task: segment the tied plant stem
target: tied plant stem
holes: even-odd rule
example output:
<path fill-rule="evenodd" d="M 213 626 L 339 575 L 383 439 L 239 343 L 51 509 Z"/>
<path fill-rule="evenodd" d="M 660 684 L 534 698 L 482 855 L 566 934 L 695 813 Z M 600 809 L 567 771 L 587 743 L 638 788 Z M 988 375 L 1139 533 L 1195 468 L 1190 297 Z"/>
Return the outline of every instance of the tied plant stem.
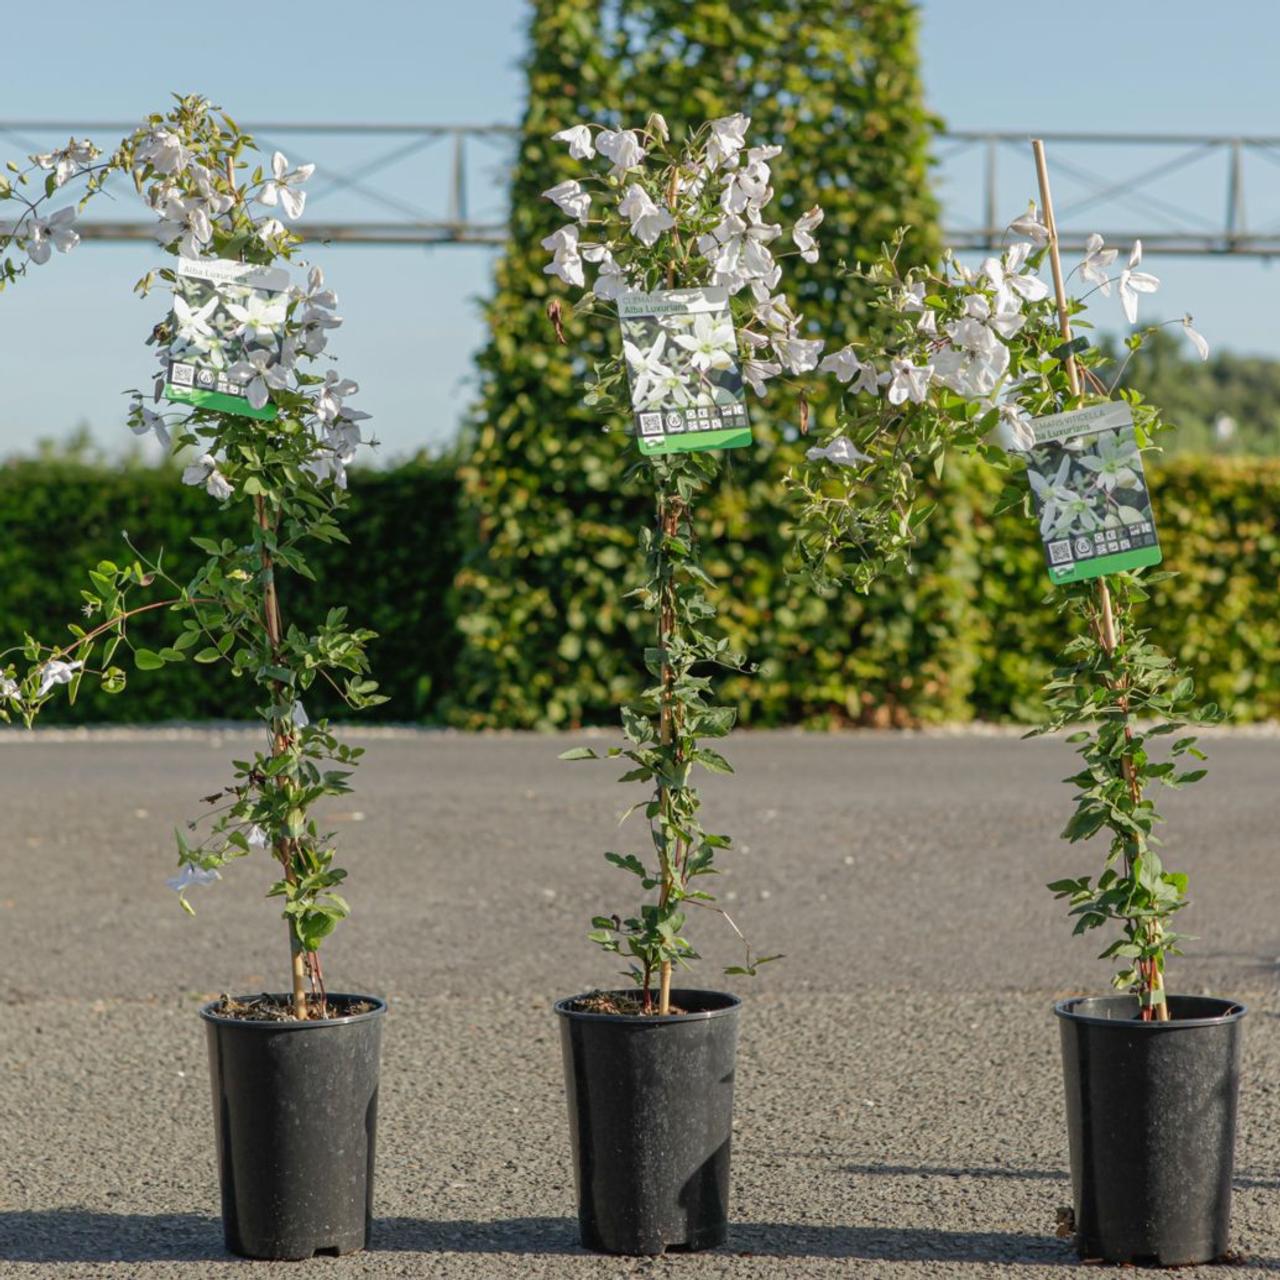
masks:
<path fill-rule="evenodd" d="M 1071 344 L 1072 334 L 1045 148 L 1042 140 L 1036 138 L 1032 143 L 1048 245 L 1061 335 L 1064 344 Z M 1139 958 L 1136 964 L 1141 1017 L 1143 1021 L 1168 1021 L 1169 1015 L 1158 954 Z M 1105 575 L 1096 578 L 1097 608 L 1091 621 L 1109 663 L 1113 665 L 1118 645 L 1118 632 L 1110 590 Z M 1142 789 L 1131 752 L 1126 751 L 1119 760 L 1132 808 L 1136 812 L 1142 804 Z M 1128 722 L 1130 707 L 1123 680 L 1108 674 L 1107 685 L 1118 695 L 1115 703 L 1125 718 L 1124 736 L 1127 747 L 1132 745 L 1134 735 Z M 1136 838 L 1127 838 L 1124 847 L 1125 878 L 1132 879 L 1142 851 Z M 1074 352 L 1068 350 L 1065 365 L 1073 401 L 1081 398 L 1080 380 Z M 1147 945 L 1159 951 L 1161 924 L 1157 917 L 1144 922 Z"/>
<path fill-rule="evenodd" d="M 265 499 L 259 494 L 254 499 L 255 518 L 258 527 L 263 599 L 263 620 L 273 660 L 278 664 L 283 630 L 274 565 L 269 543 L 274 541 L 274 522 L 267 512 Z M 302 945 L 292 921 L 286 918 L 290 946 L 292 1002 L 294 1015 L 298 1020 L 307 1020 L 309 1015 L 306 987 L 307 964 Z M 292 838 L 281 834 L 274 843 L 273 853 L 282 866 L 285 882 L 296 891 L 297 875 L 294 863 Z M 277 714 L 273 714 L 271 724 L 273 756 L 278 759 L 289 753 L 290 741 Z M 282 684 L 275 682 L 276 703 L 282 704 L 287 694 Z M 288 787 L 283 776 L 278 783 L 281 787 Z M 228 159 L 228 173 L 232 165 Z"/>
<path fill-rule="evenodd" d="M 254 497 L 254 513 L 258 530 L 263 599 L 263 620 L 273 661 L 279 663 L 283 627 L 273 561 L 269 543 L 274 541 L 274 533 L 278 520 L 268 514 L 264 497 L 260 494 Z M 292 1010 L 296 1020 L 309 1020 L 306 977 L 311 968 L 292 920 L 285 917 L 290 949 Z M 273 853 L 281 864 L 286 883 L 296 891 L 297 879 L 291 838 L 281 834 L 273 844 Z M 288 752 L 289 742 L 279 717 L 273 714 L 270 729 L 274 755 L 277 759 Z M 227 154 L 225 161 L 225 170 L 232 200 L 236 204 L 242 203 L 242 196 L 236 180 L 234 154 Z M 283 685 L 277 681 L 275 687 L 277 702 L 283 702 L 285 695 Z M 283 776 L 279 781 L 280 786 L 288 786 Z"/>
<path fill-rule="evenodd" d="M 673 584 L 668 575 L 662 587 L 658 623 L 658 644 L 662 654 L 660 726 L 660 740 L 664 748 L 671 749 L 675 736 L 673 690 L 675 677 L 668 651 L 676 628 L 676 604 Z M 678 536 L 683 505 L 678 497 L 661 486 L 658 493 L 657 509 L 660 556 L 668 540 Z M 659 899 L 660 913 L 668 909 L 680 861 L 678 844 L 675 851 L 664 841 L 662 856 L 662 882 Z M 675 253 L 679 253 L 678 167 L 673 166 L 666 193 L 668 207 L 673 217 L 671 236 Z M 669 1016 L 672 963 L 668 957 L 660 962 L 659 981 L 659 1015 Z M 659 786 L 659 802 L 668 830 L 672 824 L 672 810 L 668 785 L 664 783 Z M 677 259 L 673 256 L 667 266 L 666 285 L 669 290 L 675 287 Z M 646 1009 L 650 1004 L 649 983 L 646 979 L 644 998 Z M 690 517 L 689 532 L 691 545 L 693 536 L 692 521 Z"/>

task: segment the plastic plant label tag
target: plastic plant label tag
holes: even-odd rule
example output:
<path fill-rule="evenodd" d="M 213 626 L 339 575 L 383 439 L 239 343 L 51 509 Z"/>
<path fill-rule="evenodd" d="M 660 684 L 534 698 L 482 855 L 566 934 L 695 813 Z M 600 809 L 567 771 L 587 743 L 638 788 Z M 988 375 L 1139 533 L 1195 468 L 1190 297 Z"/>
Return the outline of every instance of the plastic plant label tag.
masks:
<path fill-rule="evenodd" d="M 634 417 L 634 430 L 641 452 L 648 455 L 750 445 L 752 436 L 727 289 L 714 287 L 621 295 L 617 302 Z"/>
<path fill-rule="evenodd" d="M 286 269 L 263 267 L 231 260 L 179 258 L 173 292 L 173 310 L 169 321 L 171 332 L 164 395 L 168 400 L 259 419 L 275 419 L 278 409 L 269 400 L 258 409 L 249 401 L 252 378 L 242 379 L 227 376 L 236 363 L 273 365 L 280 357 L 288 302 L 289 274 Z"/>
<path fill-rule="evenodd" d="M 1110 402 L 1032 420 L 1034 444 L 1026 455 L 1028 476 L 1051 580 L 1058 585 L 1161 562 L 1162 557 L 1130 408 L 1122 402 Z"/>

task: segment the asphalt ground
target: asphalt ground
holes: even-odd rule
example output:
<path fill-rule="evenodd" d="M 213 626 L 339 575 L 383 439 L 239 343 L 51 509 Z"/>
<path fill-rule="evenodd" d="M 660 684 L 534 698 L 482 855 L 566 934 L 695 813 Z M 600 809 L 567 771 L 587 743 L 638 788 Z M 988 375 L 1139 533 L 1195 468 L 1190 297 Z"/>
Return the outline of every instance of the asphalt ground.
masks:
<path fill-rule="evenodd" d="M 738 774 L 705 782 L 706 825 L 736 837 L 719 884 L 723 903 L 759 949 L 787 953 L 755 980 L 719 977 L 741 955 L 731 932 L 709 913 L 694 936 L 706 956 L 694 982 L 743 994 L 729 1244 L 709 1253 L 644 1260 L 593 1256 L 578 1249 L 554 999 L 612 982 L 615 963 L 583 939 L 591 914 L 628 908 L 633 879 L 603 862 L 602 850 L 641 847 L 616 820 L 637 789 L 614 785 L 615 764 L 557 761 L 569 737 L 367 731 L 355 793 L 325 810 L 341 837 L 353 913 L 324 951 L 330 988 L 387 994 L 392 1004 L 385 1028 L 374 1241 L 365 1254 L 284 1264 L 245 1263 L 223 1251 L 200 1002 L 218 993 L 281 988 L 288 952 L 265 857 L 238 862 L 220 884 L 191 892 L 199 917 L 186 919 L 163 882 L 175 865 L 171 832 L 220 784 L 253 737 L 237 730 L 0 735 L 0 997 L 0 1276 L 222 1277 L 237 1269 L 282 1276 L 615 1277 L 1050 1277 L 1079 1264 L 1054 1222 L 1070 1198 L 1054 998 L 1106 988 L 1110 970 L 1092 939 L 1076 939 L 1045 881 L 1094 868 L 1100 854 L 1056 839 L 1070 809 L 1070 747 L 1008 735 L 736 734 L 725 748 Z M 1233 1230 L 1242 1262 L 1177 1273 L 1218 1278 L 1280 1270 L 1280 889 L 1276 882 L 1280 736 L 1228 734 L 1210 738 L 1210 778 L 1167 800 L 1166 862 L 1191 874 L 1193 902 L 1181 922 L 1197 938 L 1171 971 L 1172 990 L 1232 996 L 1249 1004 Z"/>

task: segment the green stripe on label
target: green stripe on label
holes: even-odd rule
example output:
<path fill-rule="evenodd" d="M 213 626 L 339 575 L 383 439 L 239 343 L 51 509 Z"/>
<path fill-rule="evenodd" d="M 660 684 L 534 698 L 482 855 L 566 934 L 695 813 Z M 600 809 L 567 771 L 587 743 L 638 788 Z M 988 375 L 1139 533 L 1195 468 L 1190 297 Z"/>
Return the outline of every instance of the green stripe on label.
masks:
<path fill-rule="evenodd" d="M 1054 583 L 1059 585 L 1103 576 L 1107 574 L 1160 563 L 1162 559 L 1161 548 L 1157 545 L 1149 547 L 1124 551 L 1063 566 L 1049 566 L 1049 575 Z"/>
<path fill-rule="evenodd" d="M 220 392 L 188 388 L 167 384 L 164 391 L 165 398 L 170 401 L 187 403 L 202 408 L 220 411 L 256 419 L 271 420 L 278 416 L 278 407 L 269 402 L 260 409 L 253 408 L 245 398 L 233 396 Z"/>
<path fill-rule="evenodd" d="M 730 448 L 746 446 L 752 444 L 752 430 L 750 426 L 734 427 L 691 433 L 684 435 L 679 434 L 653 439 L 641 436 L 637 438 L 642 453 L 652 455 L 695 451 L 717 448 Z"/>

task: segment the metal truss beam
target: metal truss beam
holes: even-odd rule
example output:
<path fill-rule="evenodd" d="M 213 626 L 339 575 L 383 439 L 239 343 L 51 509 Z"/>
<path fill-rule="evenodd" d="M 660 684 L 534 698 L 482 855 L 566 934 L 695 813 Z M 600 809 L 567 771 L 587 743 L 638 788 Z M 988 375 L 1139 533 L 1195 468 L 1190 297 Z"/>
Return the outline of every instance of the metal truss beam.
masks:
<path fill-rule="evenodd" d="M 1269 258 L 1280 254 L 1280 136 L 1074 132 L 1045 133 L 1061 204 L 1059 223 L 1064 249 L 1080 251 L 1089 232 L 1100 231 L 1109 243 L 1122 245 L 1140 237 L 1149 253 Z M 340 245 L 393 246 L 495 246 L 506 237 L 506 182 L 516 130 L 510 125 L 319 122 L 266 122 L 249 127 L 263 149 L 287 148 L 291 159 L 318 163 L 303 225 L 308 239 Z M 945 242 L 959 252 L 993 251 L 1007 239 L 1004 220 L 1034 188 L 1027 135 L 1008 131 L 952 130 L 937 136 L 935 150 L 943 201 Z M 102 143 L 127 133 L 134 125 L 116 121 L 0 120 L 0 148 L 17 154 L 45 150 L 72 136 L 90 136 Z M 150 241 L 152 224 L 143 220 L 88 217 L 78 224 L 82 239 L 112 242 Z M 1246 192 L 1265 215 L 1246 222 Z"/>

